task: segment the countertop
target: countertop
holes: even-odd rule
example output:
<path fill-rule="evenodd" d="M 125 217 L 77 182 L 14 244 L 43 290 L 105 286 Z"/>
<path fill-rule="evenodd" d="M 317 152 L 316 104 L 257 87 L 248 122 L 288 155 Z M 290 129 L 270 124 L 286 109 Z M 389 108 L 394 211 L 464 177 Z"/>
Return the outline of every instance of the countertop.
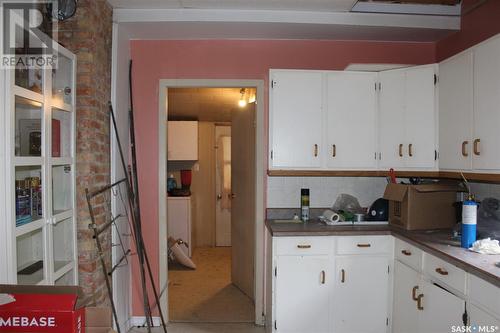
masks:
<path fill-rule="evenodd" d="M 336 236 L 359 235 L 391 235 L 418 247 L 424 251 L 442 259 L 458 267 L 491 283 L 500 288 L 500 268 L 494 264 L 500 261 L 500 255 L 487 255 L 476 253 L 460 247 L 460 243 L 452 239 L 450 230 L 414 231 L 407 231 L 388 225 L 330 226 L 315 220 L 307 223 L 276 223 L 271 220 L 266 220 L 266 226 L 270 233 L 274 237 L 307 236 Z"/>

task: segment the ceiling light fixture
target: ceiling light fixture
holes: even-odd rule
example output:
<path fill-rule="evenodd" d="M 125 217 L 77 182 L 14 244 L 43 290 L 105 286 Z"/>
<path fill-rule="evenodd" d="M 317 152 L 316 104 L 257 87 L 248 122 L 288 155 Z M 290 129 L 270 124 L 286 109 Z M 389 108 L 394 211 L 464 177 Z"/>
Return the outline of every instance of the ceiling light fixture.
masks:
<path fill-rule="evenodd" d="M 245 88 L 242 88 L 240 91 L 241 97 L 240 95 L 240 100 L 238 102 L 239 107 L 243 108 L 244 107 L 247 105 L 247 101 L 245 99 L 245 92 L 246 92 Z"/>

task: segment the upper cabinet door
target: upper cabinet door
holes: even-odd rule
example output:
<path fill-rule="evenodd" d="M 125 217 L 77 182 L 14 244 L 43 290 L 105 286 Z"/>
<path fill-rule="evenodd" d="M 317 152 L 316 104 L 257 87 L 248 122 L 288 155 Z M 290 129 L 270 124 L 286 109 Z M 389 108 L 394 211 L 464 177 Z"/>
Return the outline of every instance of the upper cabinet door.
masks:
<path fill-rule="evenodd" d="M 328 168 L 355 169 L 371 169 L 376 168 L 376 98 L 375 83 L 377 77 L 376 73 L 346 72 L 332 72 L 327 75 L 327 124 L 326 135 L 327 139 L 324 152 Z"/>
<path fill-rule="evenodd" d="M 198 121 L 168 121 L 167 135 L 168 139 L 167 143 L 168 149 L 168 161 L 193 161 L 198 160 Z"/>
<path fill-rule="evenodd" d="M 406 137 L 404 150 L 406 159 L 406 167 L 411 168 L 434 168 L 436 164 L 436 142 L 435 81 L 435 65 L 428 65 L 406 69 L 406 84 L 405 119 Z"/>
<path fill-rule="evenodd" d="M 500 164 L 500 98 L 500 38 L 496 38 L 477 47 L 474 58 L 474 116 L 473 151 L 473 168 L 477 170 L 500 170 Z"/>
<path fill-rule="evenodd" d="M 439 148 L 440 156 L 439 163 L 440 169 L 449 170 L 470 170 L 472 166 L 472 144 L 471 140 L 472 136 L 473 110 L 473 52 L 467 52 L 439 64 Z"/>
<path fill-rule="evenodd" d="M 405 164 L 404 154 L 405 138 L 405 118 L 404 114 L 405 110 L 405 70 L 392 70 L 379 73 L 380 86 L 379 103 L 379 120 L 378 118 L 380 159 L 379 166 L 381 169 L 394 168 L 402 168 Z"/>
<path fill-rule="evenodd" d="M 270 141 L 271 157 L 270 164 L 271 168 L 321 168 L 322 122 L 323 75 L 319 72 L 303 71 L 271 71 L 270 114 Z"/>

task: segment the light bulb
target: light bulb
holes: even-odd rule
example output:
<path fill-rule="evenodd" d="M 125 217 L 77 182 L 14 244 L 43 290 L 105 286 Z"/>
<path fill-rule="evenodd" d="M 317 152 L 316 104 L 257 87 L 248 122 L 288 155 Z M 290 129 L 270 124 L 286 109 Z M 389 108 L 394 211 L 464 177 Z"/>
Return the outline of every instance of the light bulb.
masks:
<path fill-rule="evenodd" d="M 243 107 L 242 108 L 246 106 L 247 104 L 247 103 L 244 99 L 240 99 L 238 102 L 239 107 Z"/>

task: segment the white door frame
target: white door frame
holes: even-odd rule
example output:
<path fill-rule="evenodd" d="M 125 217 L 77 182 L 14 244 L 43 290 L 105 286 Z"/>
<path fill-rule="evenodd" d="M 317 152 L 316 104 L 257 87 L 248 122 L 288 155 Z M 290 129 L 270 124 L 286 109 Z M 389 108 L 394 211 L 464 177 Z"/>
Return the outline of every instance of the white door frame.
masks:
<path fill-rule="evenodd" d="M 209 87 L 226 88 L 256 87 L 257 91 L 255 148 L 256 160 L 256 180 L 255 249 L 254 277 L 255 291 L 255 324 L 264 325 L 264 249 L 265 220 L 264 203 L 265 198 L 264 191 L 266 165 L 264 125 L 264 80 L 202 79 L 159 79 L 159 88 L 158 139 L 159 144 L 158 159 L 159 180 L 158 184 L 159 230 L 159 288 L 161 289 L 168 284 L 167 231 L 167 210 L 166 205 L 167 195 L 166 191 L 167 149 L 167 123 L 168 117 L 167 112 L 167 88 Z M 160 300 L 164 316 L 168 322 L 168 287 Z"/>

